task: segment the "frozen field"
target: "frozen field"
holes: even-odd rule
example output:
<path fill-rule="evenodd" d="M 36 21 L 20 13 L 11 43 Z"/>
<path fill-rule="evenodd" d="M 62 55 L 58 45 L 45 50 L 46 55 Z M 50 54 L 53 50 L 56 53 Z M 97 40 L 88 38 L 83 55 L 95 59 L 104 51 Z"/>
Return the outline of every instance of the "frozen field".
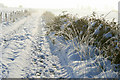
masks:
<path fill-rule="evenodd" d="M 0 78 L 118 78 L 118 72 L 113 71 L 114 68 L 110 61 L 103 58 L 103 57 L 92 54 L 91 55 L 87 56 L 83 55 L 82 52 L 86 51 L 86 46 L 81 45 L 81 52 L 77 53 L 77 52 L 74 48 L 72 43 L 70 42 L 66 42 L 60 37 L 54 37 L 52 36 L 54 33 L 47 36 L 45 35 L 47 30 L 45 27 L 46 27 L 44 20 L 41 17 L 42 12 L 38 11 L 40 12 L 32 13 L 31 15 L 18 20 L 14 23 L 11 23 L 7 25 L 5 24 L 0 24 L 0 55 L 1 59 L 0 63 L 1 68 L 0 69 L 1 73 L 0 74 Z M 51 43 L 51 39 L 55 38 L 55 44 Z M 103 65 L 104 69 L 100 68 L 99 64 Z M 80 55 L 81 56 L 83 56 L 83 60 L 81 61 Z M 93 57 L 89 59 L 90 56 L 92 56 Z"/>

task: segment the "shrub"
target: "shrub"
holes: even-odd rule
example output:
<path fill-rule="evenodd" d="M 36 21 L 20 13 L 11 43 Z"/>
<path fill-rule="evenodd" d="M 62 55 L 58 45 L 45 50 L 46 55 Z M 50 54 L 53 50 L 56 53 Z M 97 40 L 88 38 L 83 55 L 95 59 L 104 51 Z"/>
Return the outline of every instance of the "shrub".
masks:
<path fill-rule="evenodd" d="M 46 11 L 46 12 L 42 14 L 42 17 L 46 23 L 47 24 L 51 25 L 49 24 L 54 22 L 52 21 L 56 21 L 54 20 L 55 16 L 54 14 L 48 11 Z"/>
<path fill-rule="evenodd" d="M 120 64 L 120 34 L 119 35 L 120 31 L 119 32 L 118 27 L 117 23 L 114 20 L 114 18 L 112 22 L 110 22 L 105 20 L 104 17 L 96 17 L 96 13 L 94 11 L 93 14 L 91 16 L 81 17 L 83 18 L 78 18 L 67 13 L 63 12 L 62 15 L 56 16 L 53 21 L 54 22 L 48 23 L 47 24 L 47 25 L 49 28 L 50 29 L 48 33 L 53 32 L 55 32 L 55 35 L 64 36 L 65 40 L 70 40 L 76 38 L 77 38 L 78 43 L 81 44 L 85 44 L 91 46 L 97 47 L 100 51 L 100 53 L 99 54 L 105 57 L 110 60 L 111 60 L 112 63 L 116 64 Z"/>

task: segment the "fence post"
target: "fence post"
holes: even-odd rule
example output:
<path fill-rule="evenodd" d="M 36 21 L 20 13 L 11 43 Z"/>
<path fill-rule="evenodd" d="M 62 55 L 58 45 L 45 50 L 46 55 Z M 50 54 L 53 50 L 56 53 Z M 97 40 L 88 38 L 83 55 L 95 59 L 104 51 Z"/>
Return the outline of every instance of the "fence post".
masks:
<path fill-rule="evenodd" d="M 7 12 L 5 12 L 5 22 L 7 22 Z"/>
<path fill-rule="evenodd" d="M 2 12 L 2 22 L 6 21 L 5 20 L 5 14 L 6 13 Z"/>
<path fill-rule="evenodd" d="M 118 18 L 119 30 L 120 28 L 120 0 L 118 3 Z"/>
<path fill-rule="evenodd" d="M 0 12 L 0 23 L 2 23 L 2 12 Z"/>
<path fill-rule="evenodd" d="M 8 22 L 10 22 L 10 13 L 8 11 L 8 17 L 7 15 L 8 19 Z"/>
<path fill-rule="evenodd" d="M 13 10 L 12 15 L 12 22 L 15 22 L 15 12 Z"/>

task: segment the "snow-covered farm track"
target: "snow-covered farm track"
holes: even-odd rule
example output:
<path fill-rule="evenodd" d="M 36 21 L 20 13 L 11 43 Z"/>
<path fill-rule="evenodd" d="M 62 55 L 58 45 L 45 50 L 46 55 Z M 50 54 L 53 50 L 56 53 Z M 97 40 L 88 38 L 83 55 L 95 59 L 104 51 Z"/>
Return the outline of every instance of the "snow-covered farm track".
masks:
<path fill-rule="evenodd" d="M 45 32 L 44 26 L 44 22 L 42 22 L 42 20 L 39 14 L 35 14 L 34 12 L 34 14 L 23 19 L 17 22 L 12 25 L 8 26 L 2 26 L 2 35 L 1 42 L 3 47 L 2 48 L 2 77 L 5 78 L 42 78 L 47 77 L 51 78 L 66 77 L 70 77 L 71 75 L 72 74 L 68 73 L 67 69 L 64 68 L 64 66 L 61 66 L 61 63 L 58 57 L 52 54 L 50 49 L 48 41 L 45 36 L 46 30 Z"/>
<path fill-rule="evenodd" d="M 2 26 L 3 30 L 2 28 L 3 33 L 2 34 L 2 38 L 1 42 L 3 42 L 2 47 L 3 45 L 2 50 L 2 77 L 8 77 L 15 78 L 26 77 L 29 73 L 30 68 L 31 70 L 30 64 L 31 66 L 31 46 L 33 41 L 34 43 L 34 36 L 37 34 L 38 22 L 40 16 L 39 15 L 34 13 L 34 14 L 19 21 L 10 26 Z"/>

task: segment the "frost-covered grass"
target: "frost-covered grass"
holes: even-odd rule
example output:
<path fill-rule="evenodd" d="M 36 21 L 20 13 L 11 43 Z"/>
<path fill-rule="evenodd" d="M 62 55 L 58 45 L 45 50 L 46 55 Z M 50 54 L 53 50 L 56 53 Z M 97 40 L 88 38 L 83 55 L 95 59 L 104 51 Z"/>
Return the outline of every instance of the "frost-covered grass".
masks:
<path fill-rule="evenodd" d="M 120 70 L 120 36 L 117 23 L 113 20 L 112 22 L 108 21 L 105 20 L 104 17 L 97 17 L 95 11 L 91 16 L 81 17 L 83 18 L 78 18 L 75 16 L 73 16 L 65 12 L 64 12 L 58 16 L 52 16 L 55 18 L 52 18 L 51 23 L 46 23 L 46 26 L 48 29 L 47 35 L 49 38 L 52 51 L 52 53 L 57 54 L 64 55 L 68 57 L 66 60 L 68 60 L 69 65 L 71 65 L 74 73 L 75 73 L 76 77 L 87 77 L 92 78 L 90 77 L 101 78 L 114 78 L 118 77 L 118 74 Z M 53 15 L 52 13 L 48 13 L 48 14 L 52 14 L 51 16 Z M 47 13 L 46 16 L 48 16 Z M 45 16 L 44 19 L 45 21 Z"/>

